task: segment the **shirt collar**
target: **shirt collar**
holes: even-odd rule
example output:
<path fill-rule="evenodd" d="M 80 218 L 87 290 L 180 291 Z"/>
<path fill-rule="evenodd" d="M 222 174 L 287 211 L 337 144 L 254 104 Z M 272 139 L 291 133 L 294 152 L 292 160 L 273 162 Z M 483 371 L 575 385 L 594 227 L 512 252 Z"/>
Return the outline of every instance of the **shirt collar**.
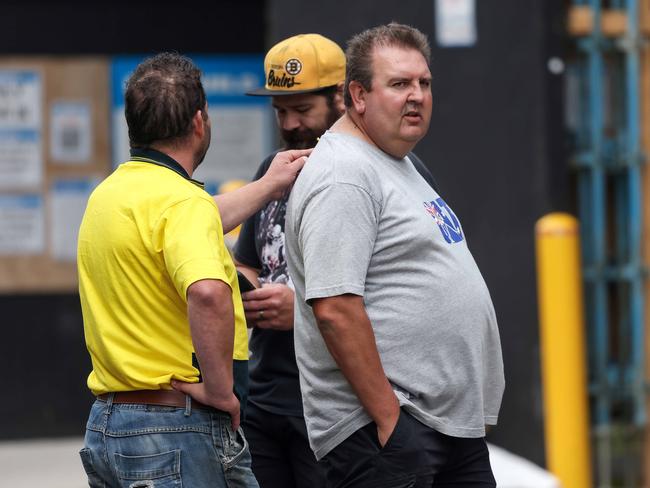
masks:
<path fill-rule="evenodd" d="M 200 181 L 191 178 L 187 172 L 176 160 L 164 153 L 151 148 L 131 148 L 130 153 L 131 157 L 130 160 L 133 161 L 144 162 L 154 164 L 165 167 L 177 173 L 187 180 L 204 189 L 204 183 Z"/>

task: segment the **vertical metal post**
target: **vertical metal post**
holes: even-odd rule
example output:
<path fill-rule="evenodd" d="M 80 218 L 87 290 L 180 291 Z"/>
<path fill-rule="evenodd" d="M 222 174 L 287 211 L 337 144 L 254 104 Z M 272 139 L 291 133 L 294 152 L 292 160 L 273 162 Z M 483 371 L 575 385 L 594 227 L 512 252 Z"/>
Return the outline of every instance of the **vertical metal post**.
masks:
<path fill-rule="evenodd" d="M 591 479 L 587 382 L 585 359 L 585 334 L 577 219 L 567 214 L 553 213 L 540 218 L 536 226 L 536 248 L 541 357 L 545 421 L 545 439 L 547 466 L 558 477 L 565 488 L 589 488 L 593 485 Z"/>

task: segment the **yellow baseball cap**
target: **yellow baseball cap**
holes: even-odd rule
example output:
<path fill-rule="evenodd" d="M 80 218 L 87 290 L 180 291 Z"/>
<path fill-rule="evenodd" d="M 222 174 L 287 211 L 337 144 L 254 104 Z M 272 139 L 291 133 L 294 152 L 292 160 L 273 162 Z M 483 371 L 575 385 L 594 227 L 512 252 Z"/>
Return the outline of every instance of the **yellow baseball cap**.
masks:
<path fill-rule="evenodd" d="M 271 48 L 265 58 L 264 65 L 266 76 L 265 86 L 245 93 L 255 96 L 270 96 L 308 93 L 332 86 L 344 81 L 345 77 L 345 55 L 341 48 L 334 42 L 318 34 L 302 34 L 291 37 L 280 42 Z"/>

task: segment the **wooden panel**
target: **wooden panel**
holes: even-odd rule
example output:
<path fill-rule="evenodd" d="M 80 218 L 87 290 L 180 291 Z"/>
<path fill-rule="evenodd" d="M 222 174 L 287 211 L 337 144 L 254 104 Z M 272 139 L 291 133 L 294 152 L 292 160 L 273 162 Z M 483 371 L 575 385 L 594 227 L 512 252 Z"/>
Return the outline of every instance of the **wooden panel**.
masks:
<path fill-rule="evenodd" d="M 607 37 L 618 37 L 624 35 L 627 30 L 627 16 L 625 12 L 620 10 L 604 10 L 601 15 L 601 32 Z"/>
<path fill-rule="evenodd" d="M 44 198 L 45 222 L 45 253 L 41 255 L 22 255 L 0 256 L 0 293 L 27 292 L 56 292 L 77 291 L 76 262 L 56 260 L 52 253 L 49 213 L 51 204 L 50 185 L 57 179 L 72 179 L 88 177 L 104 178 L 110 170 L 110 151 L 109 71 L 107 58 L 87 58 L 71 57 L 49 58 L 5 58 L 0 58 L 0 69 L 24 69 L 38 71 L 42 78 L 42 131 L 41 136 L 44 167 L 43 184 L 35 190 Z M 85 102 L 89 104 L 92 124 L 91 159 L 83 164 L 63 164 L 54 162 L 51 158 L 50 135 L 50 113 L 53 102 Z M 3 194 L 23 194 L 32 192 L 17 190 Z"/>
<path fill-rule="evenodd" d="M 650 47 L 646 46 L 642 49 L 641 64 L 641 93 L 640 97 L 641 109 L 641 129 L 642 149 L 647 159 L 650 154 Z M 643 235 L 642 244 L 643 259 L 646 266 L 650 264 L 650 172 L 647 164 L 642 167 L 643 217 Z M 646 382 L 650 382 L 650 289 L 646 279 L 645 306 L 645 338 Z M 650 428 L 646 427 L 645 434 L 643 459 L 650 460 Z M 646 462 L 643 469 L 645 482 L 643 486 L 650 487 L 650 462 Z M 650 419 L 650 396 L 646 400 L 646 408 L 647 418 Z M 643 2 L 646 6 L 648 2 Z"/>
<path fill-rule="evenodd" d="M 593 14 L 591 8 L 588 6 L 573 6 L 568 9 L 567 27 L 569 34 L 573 36 L 585 36 L 590 34 L 593 29 Z"/>
<path fill-rule="evenodd" d="M 650 0 L 641 0 L 639 3 L 640 25 L 640 30 L 642 34 L 646 35 L 650 35 Z"/>

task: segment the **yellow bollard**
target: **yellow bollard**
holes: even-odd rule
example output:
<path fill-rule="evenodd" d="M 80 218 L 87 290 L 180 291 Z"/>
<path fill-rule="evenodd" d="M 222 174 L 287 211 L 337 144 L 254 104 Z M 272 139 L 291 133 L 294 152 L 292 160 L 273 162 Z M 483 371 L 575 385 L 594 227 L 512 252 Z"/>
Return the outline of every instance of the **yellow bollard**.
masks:
<path fill-rule="evenodd" d="M 548 469 L 560 479 L 563 488 L 590 488 L 592 484 L 591 477 L 586 362 L 586 346 L 579 244 L 579 227 L 577 219 L 568 214 L 551 212 L 536 223 L 536 242 L 538 299 L 544 404 L 546 457 Z"/>

